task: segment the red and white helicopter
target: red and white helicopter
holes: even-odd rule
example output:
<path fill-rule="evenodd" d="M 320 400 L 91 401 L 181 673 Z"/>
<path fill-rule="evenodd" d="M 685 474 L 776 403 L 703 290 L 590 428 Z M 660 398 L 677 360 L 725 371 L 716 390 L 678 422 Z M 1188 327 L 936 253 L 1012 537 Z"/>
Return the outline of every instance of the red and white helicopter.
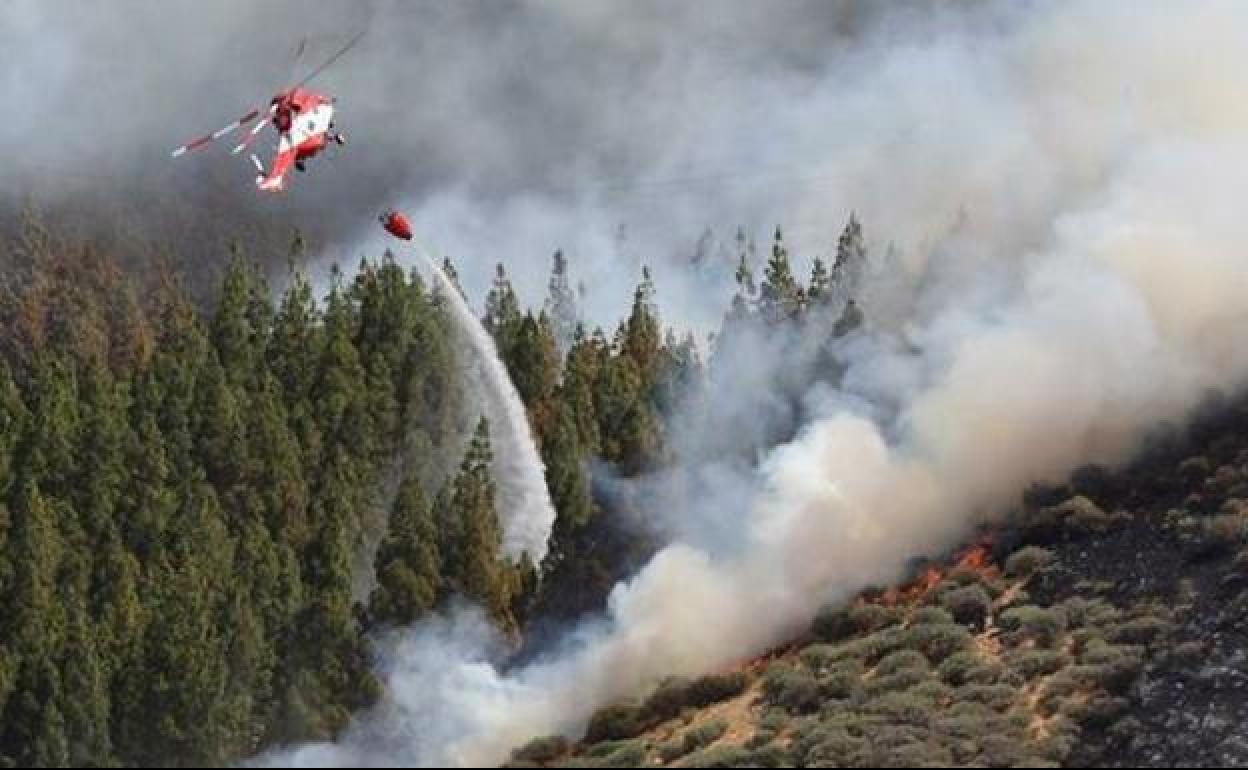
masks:
<path fill-rule="evenodd" d="M 268 171 L 254 152 L 250 157 L 257 170 L 256 185 L 260 191 L 280 192 L 285 189 L 285 178 L 291 167 L 301 172 L 305 170 L 305 162 L 325 149 L 332 142 L 345 146 L 345 136 L 334 129 L 335 99 L 304 87 L 313 78 L 322 72 L 354 46 L 365 33 L 361 32 L 323 64 L 292 87 L 279 92 L 271 99 L 268 109 L 254 108 L 235 121 L 213 133 L 199 137 L 172 151 L 172 157 L 176 158 L 226 136 L 254 119 L 259 118 L 241 142 L 233 148 L 232 154 L 237 155 L 247 148 L 268 123 L 278 132 L 278 145 Z"/>

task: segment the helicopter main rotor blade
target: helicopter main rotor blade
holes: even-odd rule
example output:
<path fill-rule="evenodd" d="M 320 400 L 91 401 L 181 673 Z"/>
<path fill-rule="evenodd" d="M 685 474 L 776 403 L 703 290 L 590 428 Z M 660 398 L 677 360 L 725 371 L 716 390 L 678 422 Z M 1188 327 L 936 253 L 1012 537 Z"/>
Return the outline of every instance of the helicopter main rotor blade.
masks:
<path fill-rule="evenodd" d="M 260 114 L 260 108 L 254 108 L 242 117 L 213 133 L 198 137 L 172 151 L 172 157 L 176 158 L 225 136 L 237 129 Z"/>
<path fill-rule="evenodd" d="M 306 76 L 295 85 L 296 88 L 301 87 L 320 74 L 349 51 L 363 37 L 367 30 L 367 27 L 359 32 L 344 46 L 326 61 Z"/>

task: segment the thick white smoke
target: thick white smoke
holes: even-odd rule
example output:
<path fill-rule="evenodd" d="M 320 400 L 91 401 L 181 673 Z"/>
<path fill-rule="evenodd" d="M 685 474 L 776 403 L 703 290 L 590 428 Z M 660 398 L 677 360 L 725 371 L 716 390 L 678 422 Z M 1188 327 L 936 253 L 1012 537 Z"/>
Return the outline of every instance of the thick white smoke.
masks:
<path fill-rule="evenodd" d="M 1248 370 L 1248 218 L 1239 210 L 1248 193 L 1248 7 L 1228 1 L 1186 5 L 1092 0 L 978 10 L 933 28 L 896 25 L 859 42 L 815 83 L 774 91 L 776 123 L 806 130 L 774 153 L 809 164 L 830 181 L 785 197 L 802 203 L 802 216 L 840 216 L 851 207 L 898 243 L 904 271 L 875 278 L 907 290 L 893 317 L 844 344 L 847 395 L 815 389 L 806 398 L 811 417 L 793 441 L 770 452 L 756 476 L 736 481 L 755 493 L 737 507 L 717 495 L 722 510 L 703 510 L 700 498 L 683 501 L 717 536 L 673 542 L 634 578 L 614 589 L 605 621 L 579 631 L 557 655 L 502 675 L 485 665 L 481 648 L 464 650 L 457 622 L 414 630 L 387 665 L 393 696 L 332 750 L 308 750 L 282 758 L 293 762 L 492 763 L 534 734 L 579 731 L 590 709 L 672 674 L 696 674 L 758 651 L 801 628 L 819 605 L 898 576 L 908 557 L 949 547 L 977 520 L 1008 509 L 1028 481 L 1060 478 L 1084 462 L 1122 462 L 1156 422 L 1181 419 L 1212 389 L 1240 388 Z M 760 348 L 740 365 L 784 366 Z M 728 130 L 701 138 L 711 148 L 741 138 Z"/>

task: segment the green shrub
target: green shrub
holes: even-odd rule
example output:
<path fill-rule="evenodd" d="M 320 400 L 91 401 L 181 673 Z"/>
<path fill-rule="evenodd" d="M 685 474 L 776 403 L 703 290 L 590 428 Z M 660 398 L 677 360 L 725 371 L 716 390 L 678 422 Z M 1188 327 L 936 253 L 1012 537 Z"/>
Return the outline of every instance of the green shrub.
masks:
<path fill-rule="evenodd" d="M 932 663 L 938 664 L 950 656 L 968 648 L 972 640 L 972 636 L 964 627 L 950 623 L 951 624 L 921 624 L 912 626 L 906 631 L 905 646 L 920 652 Z"/>
<path fill-rule="evenodd" d="M 625 742 L 612 753 L 602 759 L 600 766 L 608 768 L 629 768 L 640 767 L 645 760 L 647 748 L 645 743 L 640 740 Z"/>
<path fill-rule="evenodd" d="M 910 617 L 910 625 L 946 625 L 953 624 L 955 620 L 952 614 L 948 611 L 940 607 L 928 606 L 916 609 Z"/>
<path fill-rule="evenodd" d="M 1113 518 L 1087 497 L 1079 495 L 1059 505 L 1060 517 L 1067 530 L 1082 534 L 1101 533 L 1108 531 L 1114 522 Z"/>
<path fill-rule="evenodd" d="M 866 637 L 854 640 L 839 647 L 838 652 L 841 660 L 857 659 L 867 666 L 873 666 L 885 656 L 895 651 L 906 647 L 908 639 L 907 631 L 897 626 L 893 626 L 881 630 Z"/>
<path fill-rule="evenodd" d="M 516 761 L 543 763 L 548 763 L 569 752 L 570 746 L 569 741 L 562 736 L 555 735 L 534 739 L 512 753 L 512 759 Z"/>
<path fill-rule="evenodd" d="M 697 678 L 688 685 L 687 692 L 687 700 L 689 705 L 701 708 L 736 697 L 745 691 L 749 684 L 749 676 L 744 672 L 738 671 L 729 673 L 708 675 Z"/>
<path fill-rule="evenodd" d="M 641 710 L 641 714 L 646 720 L 654 722 L 661 722 L 677 717 L 688 704 L 688 692 L 689 680 L 679 677 L 672 677 L 663 680 L 643 703 Z"/>
<path fill-rule="evenodd" d="M 785 750 L 778 745 L 766 743 L 756 747 L 750 748 L 743 767 L 754 767 L 771 768 L 792 767 L 793 763 Z"/>
<path fill-rule="evenodd" d="M 860 731 L 856 734 L 845 727 L 820 725 L 815 729 L 807 731 L 796 739 L 792 746 L 793 758 L 801 767 L 859 767 L 870 766 L 869 755 L 869 743 Z"/>
<path fill-rule="evenodd" d="M 826 672 L 834 666 L 838 665 L 846 659 L 842 647 L 826 644 L 814 644 L 803 649 L 799 655 L 799 659 L 803 665 L 818 675 Z"/>
<path fill-rule="evenodd" d="M 1208 653 L 1207 643 L 1200 641 L 1189 641 L 1178 644 L 1168 651 L 1167 660 L 1175 665 L 1184 666 L 1190 666 L 1199 664 L 1205 659 Z"/>
<path fill-rule="evenodd" d="M 819 611 L 812 623 L 812 632 L 816 638 L 826 642 L 840 642 L 862 634 L 869 634 L 898 623 L 901 617 L 897 610 L 877 604 L 868 602 L 846 607 L 830 607 Z"/>
<path fill-rule="evenodd" d="M 1108 632 L 1107 637 L 1111 642 L 1122 644 L 1147 645 L 1153 642 L 1159 636 L 1168 632 L 1172 625 L 1166 621 L 1152 616 L 1145 616 L 1133 619 L 1114 628 Z"/>
<path fill-rule="evenodd" d="M 937 673 L 943 681 L 952 686 L 957 687 L 967 684 L 993 684 L 997 682 L 1004 670 L 1000 663 L 993 661 L 984 661 L 975 651 L 965 650 L 952 654 L 943 661 L 937 669 Z"/>
<path fill-rule="evenodd" d="M 985 733 L 977 738 L 979 750 L 978 760 L 974 764 L 981 767 L 1018 767 L 1026 761 L 1027 756 L 1026 745 L 1016 735 L 996 733 Z"/>
<path fill-rule="evenodd" d="M 1033 546 L 1029 546 L 1014 552 L 1005 562 L 1005 574 L 1010 577 L 1017 578 L 1027 578 L 1051 564 L 1055 558 L 1053 552 L 1047 549 Z"/>
<path fill-rule="evenodd" d="M 759 728 L 776 732 L 784 729 L 788 725 L 790 718 L 788 714 L 781 709 L 772 708 L 767 710 L 759 721 Z"/>
<path fill-rule="evenodd" d="M 1049 721 L 1047 737 L 1042 741 L 1034 744 L 1032 751 L 1039 759 L 1047 760 L 1051 763 L 1061 763 L 1070 753 L 1076 744 L 1080 731 L 1078 725 L 1068 718 L 1060 715 Z"/>
<path fill-rule="evenodd" d="M 903 615 L 900 609 L 873 603 L 863 603 L 850 608 L 850 620 L 860 633 L 874 633 L 898 624 L 902 621 Z"/>
<path fill-rule="evenodd" d="M 1065 629 L 1065 619 L 1059 611 L 1029 605 L 1008 610 L 1001 615 L 1001 623 L 1004 628 L 1024 635 L 1032 639 L 1040 646 L 1047 647 L 1053 646 Z"/>
<path fill-rule="evenodd" d="M 1128 710 L 1130 703 L 1126 698 L 1104 695 L 1094 697 L 1082 702 L 1078 701 L 1070 701 L 1062 710 L 1063 715 L 1075 722 L 1095 728 L 1104 728 L 1112 724 Z"/>
<path fill-rule="evenodd" d="M 859 630 L 852 621 L 850 607 L 829 607 L 820 610 L 812 621 L 811 628 L 812 633 L 816 638 L 826 642 L 840 642 L 848 639 L 858 634 Z"/>
<path fill-rule="evenodd" d="M 981 626 L 991 610 L 992 604 L 992 598 L 982 586 L 976 584 L 956 589 L 944 594 L 941 598 L 941 604 L 952 616 L 956 622 L 967 625 Z"/>
<path fill-rule="evenodd" d="M 1125 693 L 1138 677 L 1145 663 L 1141 657 L 1129 654 L 1125 654 L 1115 661 L 1101 663 L 1094 666 L 1089 666 L 1089 673 L 1100 686 L 1110 693 Z"/>
<path fill-rule="evenodd" d="M 740 746 L 718 745 L 703 750 L 686 758 L 682 763 L 682 767 L 699 768 L 726 768 L 749 767 L 754 766 L 752 754 Z"/>
<path fill-rule="evenodd" d="M 657 748 L 657 754 L 664 764 L 668 764 L 676 760 L 685 755 L 686 751 L 682 740 L 674 738 L 661 743 Z"/>
<path fill-rule="evenodd" d="M 797 670 L 783 663 L 774 663 L 768 669 L 763 681 L 763 693 L 765 701 L 770 705 L 780 706 L 791 713 L 808 713 L 817 709 L 820 703 L 818 684 L 814 677 L 807 671 Z"/>
<path fill-rule="evenodd" d="M 686 754 L 698 749 L 704 748 L 720 738 L 727 731 L 728 725 L 723 719 L 714 719 L 687 729 L 684 733 L 682 739 L 683 750 Z"/>
<path fill-rule="evenodd" d="M 666 721 L 679 715 L 687 708 L 699 709 L 736 696 L 743 692 L 748 684 L 748 677 L 743 671 L 723 674 L 707 675 L 691 681 L 683 678 L 671 678 L 664 680 L 646 700 L 641 708 L 640 717 L 650 724 Z"/>
<path fill-rule="evenodd" d="M 639 739 L 629 739 L 625 740 L 611 740 L 605 741 L 588 746 L 585 753 L 588 757 L 601 758 L 610 756 L 623 749 L 630 749 L 637 745 L 641 745 L 644 743 Z"/>
<path fill-rule="evenodd" d="M 1004 684 L 981 685 L 977 684 L 968 684 L 955 689 L 955 697 L 960 701 L 982 704 L 996 711 L 1003 711 L 1011 706 L 1017 696 L 1017 692 L 1014 688 Z"/>
<path fill-rule="evenodd" d="M 917 670 L 925 675 L 930 668 L 929 662 L 923 654 L 915 650 L 900 650 L 884 657 L 877 665 L 874 670 L 874 674 L 878 677 L 891 675 L 906 670 Z"/>
<path fill-rule="evenodd" d="M 1100 639 L 1093 639 L 1079 651 L 1079 662 L 1088 665 L 1096 665 L 1115 664 L 1121 661 L 1124 656 L 1141 657 L 1143 653 L 1143 648 L 1132 645 L 1122 645 L 1110 644 Z"/>
<path fill-rule="evenodd" d="M 1202 520 L 1202 530 L 1195 555 L 1204 556 L 1223 555 L 1236 552 L 1244 543 L 1248 532 L 1248 517 L 1238 514 L 1219 514 Z"/>
<path fill-rule="evenodd" d="M 1007 658 L 1007 662 L 1010 667 L 1021 674 L 1024 678 L 1029 680 L 1038 676 L 1047 676 L 1055 673 L 1070 663 L 1069 657 L 1059 651 L 1044 649 L 1018 650 Z"/>
<path fill-rule="evenodd" d="M 931 726 L 934 731 L 959 739 L 973 739 L 982 734 L 993 731 L 994 725 L 1000 720 L 1000 716 L 986 705 L 977 702 L 961 701 L 951 705 L 947 711 L 934 717 L 931 721 Z"/>
<path fill-rule="evenodd" d="M 596 743 L 634 738 L 642 731 L 643 727 L 639 718 L 639 708 L 634 701 L 621 701 L 598 710 L 589 719 L 584 740 L 587 743 Z"/>
<path fill-rule="evenodd" d="M 889 723 L 923 727 L 927 725 L 933 704 L 928 700 L 906 692 L 888 692 L 868 702 L 863 709 L 866 713 L 885 717 Z"/>
<path fill-rule="evenodd" d="M 886 748 L 878 758 L 878 766 L 885 768 L 934 768 L 951 766 L 953 759 L 950 749 L 937 743 L 921 740 L 913 740 Z"/>
<path fill-rule="evenodd" d="M 930 673 L 925 669 L 909 668 L 911 669 L 901 669 L 884 676 L 875 676 L 863 683 L 868 696 L 873 697 L 892 692 L 899 692 L 906 691 L 927 679 Z"/>
<path fill-rule="evenodd" d="M 777 734 L 773 731 L 760 728 L 745 741 L 744 747 L 750 750 L 756 750 L 765 746 L 772 742 Z"/>
<path fill-rule="evenodd" d="M 944 683 L 934 679 L 929 679 L 912 687 L 909 693 L 917 697 L 924 698 L 934 703 L 939 703 L 953 697 L 953 689 Z"/>
<path fill-rule="evenodd" d="M 822 699 L 829 700 L 843 700 L 853 698 L 858 693 L 861 686 L 861 674 L 854 670 L 847 668 L 837 668 L 830 673 L 822 677 L 818 681 L 819 694 Z"/>
<path fill-rule="evenodd" d="M 1100 627 L 1108 623 L 1115 623 L 1120 619 L 1121 613 L 1114 607 L 1103 600 L 1097 599 L 1090 600 L 1079 597 L 1072 597 L 1058 605 L 1059 611 L 1065 616 L 1067 628 L 1074 629 L 1088 627 Z"/>
<path fill-rule="evenodd" d="M 1106 731 L 1111 740 L 1120 745 L 1128 744 L 1145 729 L 1144 725 L 1136 718 L 1128 716 L 1120 719 L 1110 726 Z"/>
<path fill-rule="evenodd" d="M 1214 473 L 1212 477 L 1207 478 L 1205 486 L 1212 490 L 1220 493 L 1224 493 L 1233 488 L 1242 481 L 1242 475 L 1235 467 L 1225 465 L 1218 468 Z"/>

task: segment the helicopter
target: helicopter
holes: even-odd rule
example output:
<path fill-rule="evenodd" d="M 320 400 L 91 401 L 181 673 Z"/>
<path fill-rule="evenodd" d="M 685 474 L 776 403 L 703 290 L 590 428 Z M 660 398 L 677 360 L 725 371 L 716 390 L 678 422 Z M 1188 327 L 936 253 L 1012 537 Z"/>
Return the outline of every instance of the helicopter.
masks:
<path fill-rule="evenodd" d="M 286 189 L 286 177 L 292 165 L 299 173 L 306 170 L 306 162 L 321 152 L 332 143 L 341 146 L 346 144 L 346 136 L 337 130 L 334 119 L 336 98 L 305 87 L 312 80 L 349 51 L 364 36 L 362 30 L 325 62 L 293 86 L 282 90 L 272 97 L 267 108 L 255 107 L 236 120 L 213 133 L 198 137 L 172 151 L 175 159 L 224 137 L 255 120 L 244 139 L 232 149 L 231 154 L 237 155 L 249 147 L 266 125 L 272 125 L 279 137 L 276 151 L 267 170 L 255 153 L 250 156 L 258 174 L 255 181 L 258 190 L 265 192 L 281 192 Z M 297 57 L 304 48 L 302 43 Z"/>

